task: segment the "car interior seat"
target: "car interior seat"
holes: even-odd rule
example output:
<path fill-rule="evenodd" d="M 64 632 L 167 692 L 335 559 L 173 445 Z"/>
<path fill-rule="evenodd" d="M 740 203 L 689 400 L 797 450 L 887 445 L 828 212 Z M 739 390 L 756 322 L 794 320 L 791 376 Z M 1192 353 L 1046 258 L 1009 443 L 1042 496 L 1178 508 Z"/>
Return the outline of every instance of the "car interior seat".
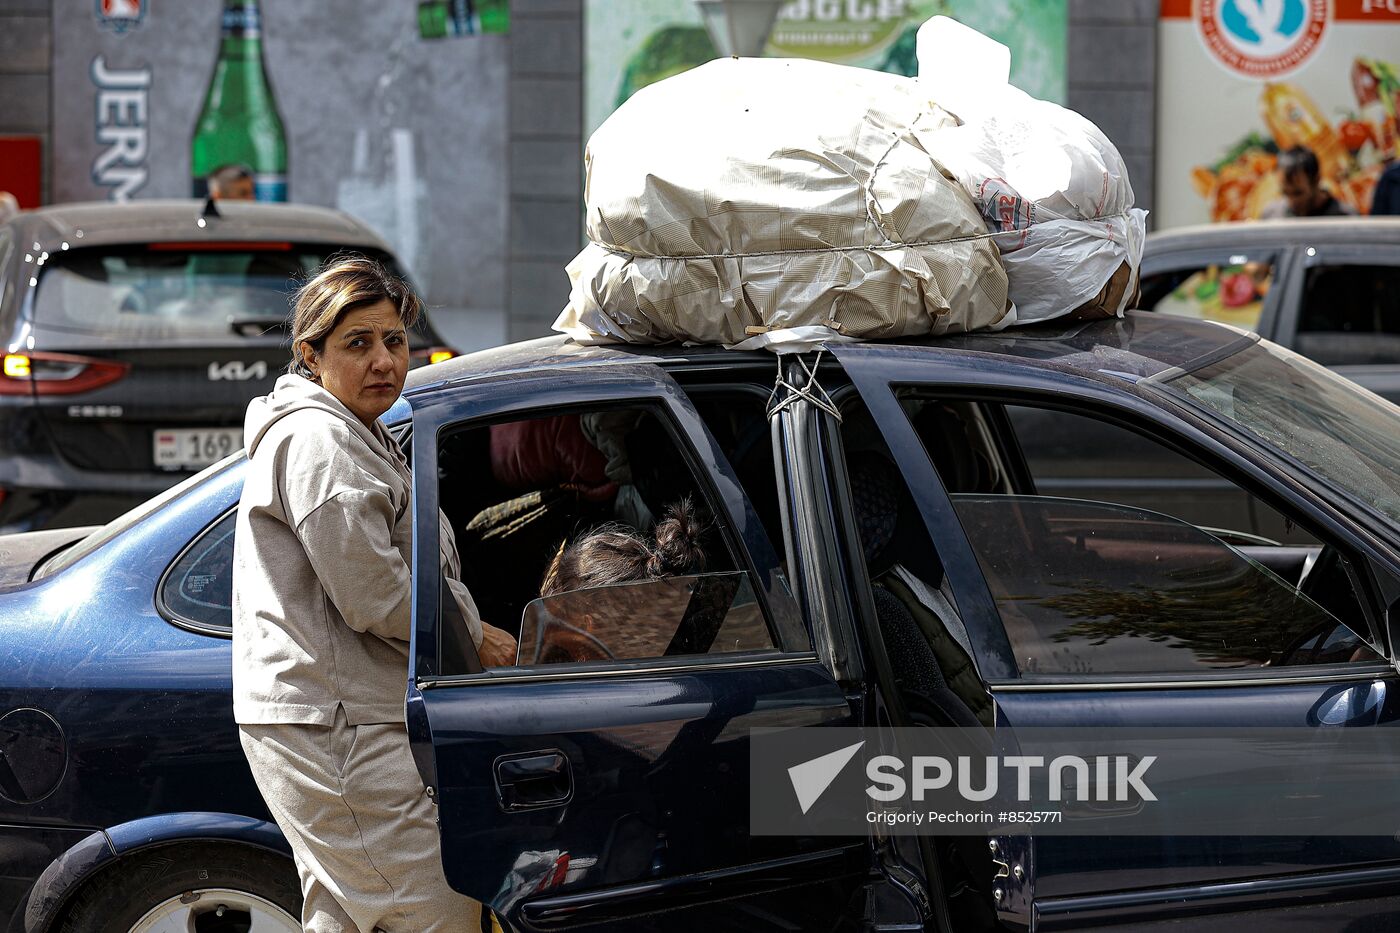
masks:
<path fill-rule="evenodd" d="M 937 402 L 923 402 L 911 414 L 911 421 L 949 494 L 996 492 L 999 484 L 999 473 L 974 427 L 972 411 Z"/>
<path fill-rule="evenodd" d="M 920 624 L 907 600 L 918 602 L 918 595 L 902 575 L 907 573 L 933 591 L 942 583 L 943 574 L 924 531 L 922 521 L 896 467 L 882 452 L 854 451 L 848 459 L 853 507 L 875 599 L 876 617 L 903 697 L 911 712 L 918 711 L 933 725 L 978 725 L 977 711 L 986 705 L 980 686 L 974 688 L 975 669 L 952 630 L 963 627 L 947 601 L 939 599 L 934 607 L 920 605 L 917 610 L 929 617 L 930 632 Z M 938 648 L 961 670 L 972 669 L 974 677 L 962 675 L 959 683 L 966 698 L 950 688 Z"/>

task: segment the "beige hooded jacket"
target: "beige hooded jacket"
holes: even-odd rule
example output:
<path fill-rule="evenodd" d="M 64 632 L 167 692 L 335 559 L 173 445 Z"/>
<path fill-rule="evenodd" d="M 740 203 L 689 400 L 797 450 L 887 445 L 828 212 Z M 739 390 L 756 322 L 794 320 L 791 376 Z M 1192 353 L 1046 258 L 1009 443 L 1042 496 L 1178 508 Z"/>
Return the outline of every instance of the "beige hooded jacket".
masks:
<path fill-rule="evenodd" d="M 233 687 L 235 720 L 241 724 L 278 723 L 333 724 L 337 704 L 344 708 L 349 725 L 403 722 L 411 619 L 412 477 L 404 456 L 381 422 L 369 429 L 326 390 L 298 375 L 280 376 L 271 394 L 251 401 L 245 420 L 248 467 L 236 522 L 233 571 Z M 481 643 L 481 625 L 472 597 L 461 583 L 455 543 L 449 524 L 440 513 L 441 565 L 475 642 Z"/>

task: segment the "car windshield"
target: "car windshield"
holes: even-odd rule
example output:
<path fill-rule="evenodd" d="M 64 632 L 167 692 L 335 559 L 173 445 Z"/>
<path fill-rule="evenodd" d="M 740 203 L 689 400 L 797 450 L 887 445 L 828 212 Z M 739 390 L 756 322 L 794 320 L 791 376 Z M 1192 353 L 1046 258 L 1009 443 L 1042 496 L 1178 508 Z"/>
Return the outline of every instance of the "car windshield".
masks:
<path fill-rule="evenodd" d="M 1254 341 L 1229 356 L 1167 371 L 1149 380 L 1197 407 L 1208 409 L 1307 467 L 1362 504 L 1397 522 L 1400 516 L 1400 408 L 1306 358 L 1265 341 Z"/>
<path fill-rule="evenodd" d="M 258 243 L 170 243 L 71 250 L 52 257 L 38 282 L 34 312 L 35 322 L 46 329 L 128 338 L 235 337 L 255 338 L 270 331 L 280 339 L 284 337 L 280 327 L 290 316 L 289 298 L 293 290 L 340 247 L 262 242 Z M 365 251 L 368 255 L 392 265 L 391 259 L 375 251 Z M 415 345 L 423 342 L 423 336 L 415 333 Z"/>

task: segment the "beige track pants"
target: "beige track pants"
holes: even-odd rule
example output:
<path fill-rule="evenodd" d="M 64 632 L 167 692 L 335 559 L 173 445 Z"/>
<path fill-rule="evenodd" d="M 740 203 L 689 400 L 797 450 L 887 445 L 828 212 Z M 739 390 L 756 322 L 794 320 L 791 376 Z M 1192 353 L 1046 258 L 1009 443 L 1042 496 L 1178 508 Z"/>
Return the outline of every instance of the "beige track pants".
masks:
<path fill-rule="evenodd" d="M 304 895 L 303 926 L 307 933 L 480 933 L 480 904 L 450 889 L 443 872 L 435 808 L 413 763 L 405 727 L 399 724 L 348 725 L 343 711 L 338 708 L 334 725 L 268 724 L 240 726 L 242 746 L 262 795 L 293 851 Z"/>

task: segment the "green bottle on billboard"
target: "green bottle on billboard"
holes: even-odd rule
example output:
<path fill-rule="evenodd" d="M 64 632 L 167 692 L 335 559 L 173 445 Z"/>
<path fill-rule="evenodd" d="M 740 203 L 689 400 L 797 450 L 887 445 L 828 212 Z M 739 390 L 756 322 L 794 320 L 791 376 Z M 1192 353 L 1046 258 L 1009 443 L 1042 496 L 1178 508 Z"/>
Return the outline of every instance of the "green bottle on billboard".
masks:
<path fill-rule="evenodd" d="M 473 10 L 479 23 L 479 31 L 486 34 L 504 34 L 509 32 L 509 0 L 473 0 Z"/>
<path fill-rule="evenodd" d="M 257 201 L 287 201 L 287 148 L 284 128 L 265 69 L 261 37 L 261 18 L 258 0 L 225 0 L 222 18 L 222 36 L 219 52 L 190 145 L 193 196 L 206 198 L 208 191 L 207 178 L 212 171 L 229 164 L 248 166 L 253 172 Z"/>

